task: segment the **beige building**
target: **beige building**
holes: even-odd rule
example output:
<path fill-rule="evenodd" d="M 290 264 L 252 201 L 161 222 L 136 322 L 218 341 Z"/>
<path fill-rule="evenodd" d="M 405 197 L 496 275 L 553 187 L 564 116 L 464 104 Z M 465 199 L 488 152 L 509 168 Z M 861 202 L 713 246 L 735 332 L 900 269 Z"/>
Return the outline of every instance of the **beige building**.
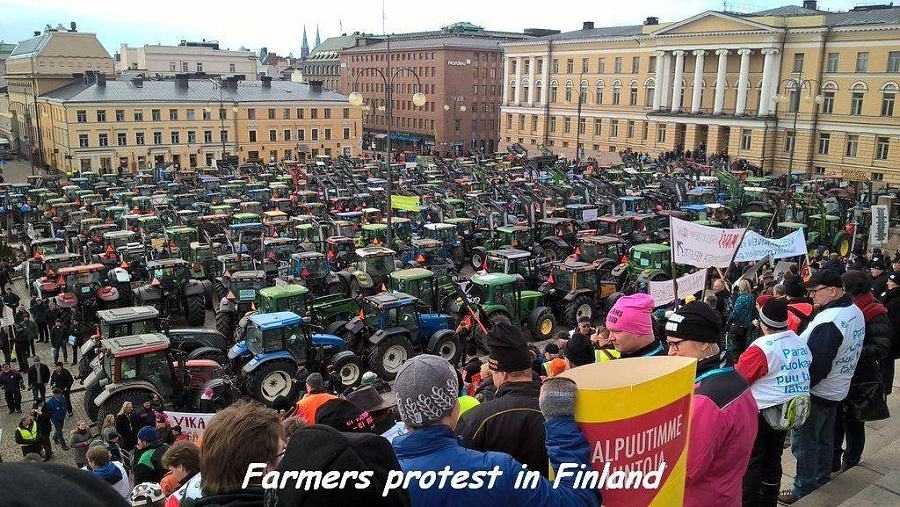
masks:
<path fill-rule="evenodd" d="M 128 47 L 125 43 L 121 46 L 116 64 L 117 73 L 144 74 L 146 78 L 158 75 L 164 77 L 173 77 L 177 74 L 188 73 L 194 74 L 201 73 L 213 76 L 229 77 L 242 75 L 249 80 L 257 80 L 257 59 L 255 54 L 249 50 L 237 51 L 221 49 L 217 41 L 206 41 L 194 42 L 182 40 L 178 46 L 146 45 L 139 47 Z"/>
<path fill-rule="evenodd" d="M 157 81 L 148 81 L 138 78 L 126 81 L 107 81 L 101 76 L 90 75 L 38 98 L 44 156 L 50 166 L 62 171 L 72 169 L 108 171 L 121 167 L 131 171 L 163 164 L 181 167 L 206 167 L 225 156 L 237 156 L 239 161 L 301 160 L 319 155 L 359 155 L 361 128 L 361 109 L 350 105 L 346 96 L 325 90 L 319 86 L 264 78 L 260 81 L 178 79 Z"/>
<path fill-rule="evenodd" d="M 43 33 L 35 31 L 35 37 L 19 42 L 6 61 L 6 76 L 8 87 L 10 120 L 11 140 L 23 154 L 30 153 L 37 157 L 36 162 L 41 163 L 40 153 L 44 151 L 36 134 L 42 127 L 40 117 L 35 113 L 38 96 L 64 86 L 72 81 L 73 74 L 81 74 L 92 71 L 97 71 L 111 77 L 115 74 L 113 60 L 94 34 L 76 32 L 74 22 L 71 29 L 46 29 Z"/>
<path fill-rule="evenodd" d="M 678 148 L 729 153 L 732 158 L 744 158 L 768 172 L 802 174 L 845 174 L 900 185 L 900 106 L 895 107 L 900 84 L 900 8 L 885 6 L 862 7 L 846 12 L 819 11 L 814 0 L 805 0 L 803 7 L 789 6 L 746 14 L 708 11 L 674 23 L 661 23 L 650 17 L 643 25 L 597 28 L 587 22 L 582 30 L 525 41 L 505 43 L 503 103 L 500 125 L 500 148 L 519 142 L 528 149 L 542 143 L 563 156 L 574 157 L 579 144 L 584 157 L 628 149 L 656 154 Z"/>

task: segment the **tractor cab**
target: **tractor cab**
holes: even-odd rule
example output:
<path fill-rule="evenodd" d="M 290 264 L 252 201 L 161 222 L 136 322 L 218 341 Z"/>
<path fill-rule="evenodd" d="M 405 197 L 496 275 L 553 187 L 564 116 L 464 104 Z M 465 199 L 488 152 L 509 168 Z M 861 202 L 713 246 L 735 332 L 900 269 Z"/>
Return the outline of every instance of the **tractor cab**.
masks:
<path fill-rule="evenodd" d="M 127 210 L 124 206 L 108 206 L 99 211 L 99 218 L 103 221 L 107 223 L 118 223 Z"/>
<path fill-rule="evenodd" d="M 387 225 L 382 223 L 377 223 L 375 224 L 366 224 L 361 226 L 355 237 L 357 246 L 376 246 L 378 247 L 385 246 L 387 230 Z"/>
<path fill-rule="evenodd" d="M 231 225 L 247 224 L 256 223 L 260 223 L 261 217 L 256 213 L 237 213 L 231 216 Z"/>
<path fill-rule="evenodd" d="M 145 215 L 137 219 L 138 232 L 146 239 L 162 237 L 165 230 L 159 216 L 152 215 Z"/>
<path fill-rule="evenodd" d="M 355 250 L 355 242 L 352 237 L 340 236 L 331 236 L 325 240 L 326 257 L 333 269 L 338 270 L 342 269 L 351 263 L 354 258 Z"/>
<path fill-rule="evenodd" d="M 85 321 L 92 320 L 92 310 L 96 310 L 96 306 L 101 302 L 107 306 L 114 305 L 119 298 L 118 291 L 114 288 L 107 286 L 104 279 L 107 269 L 103 264 L 97 263 L 93 264 L 60 268 L 56 273 L 59 279 L 63 280 L 64 291 L 57 296 L 57 302 L 61 308 L 79 308 Z"/>
<path fill-rule="evenodd" d="M 263 213 L 262 222 L 268 230 L 268 235 L 275 237 L 287 235 L 290 227 L 290 222 L 289 217 L 285 212 L 274 210 L 272 211 L 267 211 Z"/>
<path fill-rule="evenodd" d="M 448 259 L 447 251 L 443 243 L 434 239 L 426 238 L 412 240 L 412 248 L 404 253 L 404 259 L 411 267 L 423 267 L 432 271 L 439 276 L 447 274 L 448 270 L 453 267 L 452 262 Z"/>
<path fill-rule="evenodd" d="M 42 256 L 60 254 L 66 252 L 66 242 L 64 238 L 48 238 L 34 239 L 29 244 L 29 257 L 34 258 L 39 258 Z"/>
<path fill-rule="evenodd" d="M 390 274 L 395 268 L 396 252 L 390 249 L 381 247 L 366 247 L 356 249 L 355 253 L 357 258 L 356 267 L 356 271 L 365 275 L 370 281 L 373 287 L 377 287 L 386 282 Z"/>
<path fill-rule="evenodd" d="M 609 235 L 621 237 L 627 237 L 633 232 L 634 228 L 633 217 L 621 215 L 606 215 L 599 218 L 597 224 L 597 233 L 600 235 Z"/>
<path fill-rule="evenodd" d="M 288 276 L 300 283 L 315 290 L 317 294 L 322 293 L 325 285 L 325 279 L 331 271 L 331 266 L 326 256 L 319 252 L 301 252 L 297 253 L 291 253 L 289 263 Z"/>
<path fill-rule="evenodd" d="M 190 255 L 190 246 L 192 243 L 199 242 L 199 234 L 197 229 L 193 227 L 182 226 L 180 227 L 174 227 L 166 229 L 166 236 L 168 239 L 168 248 L 171 255 L 189 260 Z"/>
<path fill-rule="evenodd" d="M 638 196 L 621 196 L 619 200 L 625 215 L 644 212 L 648 210 L 647 202 L 645 198 Z"/>
<path fill-rule="evenodd" d="M 229 225 L 227 231 L 227 236 L 235 252 L 255 256 L 261 252 L 263 240 L 265 233 L 265 227 L 260 222 L 245 222 L 247 223 L 233 224 Z"/>
<path fill-rule="evenodd" d="M 806 228 L 806 224 L 790 221 L 785 221 L 777 223 L 777 232 L 780 237 L 782 237 L 797 231 L 798 230 Z"/>
<path fill-rule="evenodd" d="M 494 228 L 498 239 L 498 246 L 508 246 L 512 248 L 523 250 L 528 250 L 533 243 L 531 235 L 532 231 L 530 227 L 526 226 L 514 225 L 516 226 L 502 226 Z"/>
<path fill-rule="evenodd" d="M 176 216 L 177 218 L 176 222 L 181 226 L 186 227 L 197 227 L 199 220 L 199 212 L 194 210 L 181 210 L 176 212 Z"/>
<path fill-rule="evenodd" d="M 583 236 L 578 238 L 576 250 L 577 259 L 584 262 L 597 264 L 600 269 L 605 265 L 610 264 L 614 266 L 620 262 L 627 254 L 627 242 L 619 237 L 613 236 L 608 236 L 596 235 L 594 236 Z"/>
<path fill-rule="evenodd" d="M 159 310 L 152 306 L 135 306 L 97 311 L 99 335 L 101 339 L 106 339 L 124 336 L 151 333 L 156 333 L 160 331 Z M 86 349 L 91 345 L 85 344 Z"/>
<path fill-rule="evenodd" d="M 307 311 L 306 300 L 310 291 L 307 287 L 297 284 L 280 284 L 273 287 L 267 287 L 260 290 L 257 295 L 256 304 L 258 313 L 263 314 L 287 311 L 291 311 L 302 317 L 306 315 Z"/>
<path fill-rule="evenodd" d="M 274 238 L 264 238 L 263 243 L 263 270 L 267 273 L 267 277 L 270 281 L 277 277 L 286 274 L 289 266 L 289 260 L 292 253 L 297 251 L 297 247 L 298 243 L 296 239 L 287 237 L 276 237 Z"/>
<path fill-rule="evenodd" d="M 505 316 L 515 325 L 530 332 L 532 340 L 542 340 L 551 338 L 555 325 L 555 319 L 550 308 L 544 306 L 544 294 L 534 290 L 523 290 L 518 287 L 518 278 L 513 275 L 501 273 L 490 273 L 472 276 L 469 289 L 468 300 L 477 306 L 483 320 L 493 321 L 498 316 Z"/>
<path fill-rule="evenodd" d="M 424 225 L 423 232 L 424 237 L 436 240 L 449 247 L 453 247 L 459 244 L 459 240 L 457 236 L 457 225 L 449 223 L 429 223 Z"/>
<path fill-rule="evenodd" d="M 671 248 L 667 245 L 647 243 L 646 244 L 636 245 L 630 249 L 628 259 L 627 269 L 631 274 L 638 275 L 642 274 L 646 270 L 650 270 L 653 274 L 660 273 L 669 278 L 669 273 L 671 273 Z"/>
<path fill-rule="evenodd" d="M 299 244 L 299 250 L 304 251 L 311 251 L 316 252 L 321 251 L 325 241 L 325 234 L 324 229 L 328 229 L 316 223 L 307 222 L 305 223 L 297 223 L 293 224 L 292 231 L 293 235 L 297 240 Z"/>
<path fill-rule="evenodd" d="M 488 251 L 486 257 L 487 271 L 493 273 L 503 273 L 515 276 L 519 281 L 518 283 L 520 288 L 536 287 L 539 283 L 539 276 L 535 260 L 530 252 L 512 248 L 500 248 L 502 249 Z"/>
<path fill-rule="evenodd" d="M 740 214 L 745 225 L 748 229 L 756 232 L 766 237 L 772 221 L 773 215 L 772 213 L 759 211 L 753 211 Z"/>
<path fill-rule="evenodd" d="M 546 294 L 546 298 L 558 319 L 567 325 L 574 328 L 581 317 L 592 318 L 596 309 L 605 298 L 616 291 L 616 285 L 614 281 L 605 281 L 600 279 L 600 273 L 595 264 L 569 260 L 561 262 L 554 263 L 550 274 L 540 289 L 542 293 Z"/>
<path fill-rule="evenodd" d="M 538 226 L 536 236 L 539 240 L 543 238 L 551 237 L 557 237 L 568 243 L 573 242 L 575 238 L 578 229 L 575 220 L 570 218 L 561 218 L 556 217 L 552 218 L 546 218 L 538 220 Z"/>

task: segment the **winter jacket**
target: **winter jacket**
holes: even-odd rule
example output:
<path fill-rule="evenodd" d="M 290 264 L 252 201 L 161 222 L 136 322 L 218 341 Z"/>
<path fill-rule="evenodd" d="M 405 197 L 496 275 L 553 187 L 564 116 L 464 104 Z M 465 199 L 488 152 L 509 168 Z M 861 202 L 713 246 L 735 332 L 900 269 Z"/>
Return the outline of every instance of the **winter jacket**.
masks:
<path fill-rule="evenodd" d="M 17 330 L 15 336 L 15 343 L 29 343 L 37 337 L 37 326 L 33 321 L 29 320 L 23 322 Z"/>
<path fill-rule="evenodd" d="M 81 433 L 77 428 L 71 432 L 71 438 L 69 444 L 75 452 L 75 462 L 81 464 L 85 463 L 85 456 L 90 444 L 92 437 L 90 430 L 87 429 Z"/>
<path fill-rule="evenodd" d="M 61 325 L 54 325 L 50 330 L 50 336 L 51 346 L 56 347 L 60 347 L 67 344 L 68 334 L 69 334 L 67 330 L 64 326 L 60 324 Z"/>
<path fill-rule="evenodd" d="M 50 380 L 50 370 L 46 364 L 34 364 L 30 366 L 28 373 L 28 382 L 29 386 L 34 386 L 32 385 L 38 384 L 38 372 L 37 368 L 40 367 L 41 384 L 47 384 Z"/>
<path fill-rule="evenodd" d="M 136 484 L 147 482 L 159 482 L 167 471 L 162 465 L 162 457 L 169 448 L 168 444 L 161 442 L 156 442 L 144 449 L 139 458 L 134 468 L 134 479 Z"/>
<path fill-rule="evenodd" d="M 875 299 L 872 292 L 854 298 L 854 302 L 863 313 L 866 323 L 865 335 L 862 350 L 852 379 L 848 400 L 858 403 L 866 402 L 879 404 L 886 404 L 886 400 L 879 394 L 879 399 L 865 399 L 877 393 L 870 390 L 858 389 L 862 384 L 883 381 L 883 366 L 886 361 L 893 361 L 890 357 L 892 341 L 894 333 L 886 307 Z"/>
<path fill-rule="evenodd" d="M 47 307 L 46 303 L 37 303 L 36 301 L 31 304 L 30 309 L 33 318 L 35 322 L 39 325 L 47 323 Z"/>
<path fill-rule="evenodd" d="M 887 290 L 887 282 L 891 272 L 887 271 L 883 271 L 880 276 L 872 278 L 872 292 L 875 297 L 880 301 L 882 301 L 884 297 L 884 294 Z"/>
<path fill-rule="evenodd" d="M 758 407 L 746 380 L 716 356 L 697 362 L 697 381 L 692 399 L 690 421 L 691 433 L 688 445 L 687 470 L 684 499 L 684 506 L 740 505 L 742 496 L 742 477 L 746 471 L 757 432 L 758 420 Z"/>
<path fill-rule="evenodd" d="M 886 394 L 890 394 L 892 390 L 896 359 L 900 358 L 900 287 L 889 289 L 885 294 L 884 306 L 886 306 L 893 333 L 892 334 L 891 352 L 889 358 L 885 360 L 882 369 L 884 386 Z"/>
<path fill-rule="evenodd" d="M 115 427 L 121 438 L 120 443 L 123 449 L 129 450 L 133 449 L 137 441 L 137 433 L 140 429 L 138 421 L 134 412 L 127 414 L 121 414 L 116 416 L 115 421 Z"/>
<path fill-rule="evenodd" d="M 833 372 L 833 363 L 844 341 L 844 336 L 842 332 L 834 322 L 822 322 L 812 327 L 808 327 L 802 335 L 807 341 L 812 357 L 809 369 L 810 376 L 811 398 L 813 402 L 826 406 L 837 406 L 839 402 L 816 395 L 813 389 L 823 380 L 831 378 L 840 372 Z M 840 298 L 820 308 L 817 315 L 826 310 L 838 308 L 847 308 L 853 306 L 853 300 L 846 294 Z"/>
<path fill-rule="evenodd" d="M 462 440 L 462 445 L 472 450 L 505 452 L 521 463 L 527 465 L 530 470 L 538 470 L 546 478 L 548 473 L 548 465 L 547 452 L 545 446 L 544 419 L 538 404 L 540 388 L 531 382 L 506 382 L 498 388 L 494 400 L 479 405 L 471 409 L 459 419 L 456 431 Z"/>
<path fill-rule="evenodd" d="M 595 506 L 603 502 L 598 491 L 572 488 L 574 478 L 568 477 L 561 480 L 559 488 L 553 489 L 551 481 L 541 478 L 536 488 L 517 489 L 512 486 L 518 474 L 524 470 L 523 466 L 505 453 L 476 451 L 464 448 L 454 433 L 446 426 L 434 426 L 415 430 L 395 438 L 392 443 L 403 471 L 440 471 L 449 466 L 450 470 L 474 472 L 492 470 L 496 465 L 502 472 L 491 489 L 485 486 L 475 489 L 454 489 L 450 488 L 422 490 L 415 481 L 410 485 L 409 492 L 413 507 L 508 506 L 524 506 L 531 507 L 558 506 L 562 507 Z M 554 419 L 545 422 L 546 446 L 551 464 L 556 471 L 562 463 L 590 465 L 590 447 L 573 419 Z"/>
<path fill-rule="evenodd" d="M 24 427 L 20 424 L 16 426 L 15 439 L 16 443 L 22 446 L 32 446 L 38 444 L 40 440 L 38 427 L 36 421 L 32 419 L 32 423 L 30 427 Z"/>
<path fill-rule="evenodd" d="M 51 387 L 60 389 L 64 391 L 71 389 L 74 382 L 74 378 L 69 371 L 64 368 L 60 370 L 56 369 L 51 373 L 50 382 Z"/>
<path fill-rule="evenodd" d="M 52 396 L 44 403 L 44 410 L 48 412 L 52 420 L 58 423 L 64 422 L 68 411 L 66 400 L 61 395 L 59 398 Z"/>
<path fill-rule="evenodd" d="M 730 313 L 729 320 L 736 326 L 744 328 L 751 326 L 755 311 L 754 306 L 754 299 L 751 293 L 741 293 L 737 297 Z"/>
<path fill-rule="evenodd" d="M 204 496 L 200 498 L 184 497 L 180 502 L 180 507 L 263 507 L 265 496 L 265 490 L 258 486 L 248 486 L 247 488 L 231 493 L 208 496 Z"/>
<path fill-rule="evenodd" d="M 156 415 L 152 408 L 152 406 L 148 411 L 142 407 L 136 410 L 136 415 L 138 423 L 136 430 L 137 431 L 146 426 L 155 427 L 156 423 Z"/>
<path fill-rule="evenodd" d="M 39 412 L 35 419 L 37 423 L 38 433 L 42 439 L 44 438 L 49 439 L 53 428 L 52 426 L 51 417 L 50 411 L 45 408 Z"/>
<path fill-rule="evenodd" d="M 11 369 L 7 372 L 0 372 L 0 389 L 5 390 L 17 391 L 22 389 L 23 381 L 21 374 L 16 370 Z"/>
<path fill-rule="evenodd" d="M 812 304 L 802 299 L 788 300 L 788 328 L 797 334 L 801 334 L 812 319 L 815 310 Z"/>

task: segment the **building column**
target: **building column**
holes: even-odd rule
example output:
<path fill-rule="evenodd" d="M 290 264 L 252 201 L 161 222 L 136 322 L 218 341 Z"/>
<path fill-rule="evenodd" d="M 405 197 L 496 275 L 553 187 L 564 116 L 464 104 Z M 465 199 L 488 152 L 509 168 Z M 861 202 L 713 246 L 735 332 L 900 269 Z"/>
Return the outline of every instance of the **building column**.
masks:
<path fill-rule="evenodd" d="M 514 101 L 515 105 L 520 105 L 522 97 L 521 96 L 521 83 L 522 67 L 524 59 L 521 56 L 516 59 L 515 81 L 514 96 Z"/>
<path fill-rule="evenodd" d="M 726 83 L 726 79 L 727 57 L 730 50 L 724 49 L 716 50 L 716 54 L 719 56 L 718 63 L 714 107 L 713 114 L 721 114 L 724 107 L 724 103 Z"/>
<path fill-rule="evenodd" d="M 655 73 L 656 75 L 652 110 L 657 111 L 661 109 L 663 86 L 663 60 L 665 53 L 664 51 L 656 51 L 656 58 Z"/>
<path fill-rule="evenodd" d="M 685 51 L 681 50 L 677 50 L 673 52 L 676 57 L 672 89 L 671 112 L 680 112 L 682 105 L 682 87 Z"/>
<path fill-rule="evenodd" d="M 550 58 L 550 53 L 548 52 L 543 56 L 542 71 L 542 83 L 540 101 L 541 105 L 546 105 L 548 100 L 548 96 L 550 84 L 550 67 L 551 63 Z"/>
<path fill-rule="evenodd" d="M 663 72 L 661 78 L 663 89 L 661 101 L 661 109 L 669 107 L 671 103 L 672 65 L 671 57 L 671 53 L 666 53 L 663 57 Z"/>
<path fill-rule="evenodd" d="M 778 49 L 763 49 L 762 53 L 764 56 L 764 63 L 758 116 L 767 116 L 769 113 L 773 98 L 772 84 L 774 80 L 773 77 L 775 73 L 776 57 L 778 53 Z"/>
<path fill-rule="evenodd" d="M 691 111 L 693 113 L 698 113 L 701 107 L 702 95 L 702 84 L 706 50 L 696 50 L 692 52 L 695 56 L 695 67 L 693 81 L 693 87 Z"/>
<path fill-rule="evenodd" d="M 534 106 L 535 79 L 537 57 L 533 56 L 529 58 L 529 73 L 528 78 L 529 84 L 528 95 L 526 99 L 528 106 Z"/>
<path fill-rule="evenodd" d="M 503 77 L 502 75 L 503 96 L 502 100 L 504 105 L 508 105 L 509 101 L 509 84 L 510 62 L 511 58 L 507 56 L 504 58 Z"/>
<path fill-rule="evenodd" d="M 749 49 L 741 49 L 737 52 L 741 57 L 739 77 L 736 102 L 735 115 L 741 115 L 745 114 L 748 89 L 749 65 L 751 50 Z"/>

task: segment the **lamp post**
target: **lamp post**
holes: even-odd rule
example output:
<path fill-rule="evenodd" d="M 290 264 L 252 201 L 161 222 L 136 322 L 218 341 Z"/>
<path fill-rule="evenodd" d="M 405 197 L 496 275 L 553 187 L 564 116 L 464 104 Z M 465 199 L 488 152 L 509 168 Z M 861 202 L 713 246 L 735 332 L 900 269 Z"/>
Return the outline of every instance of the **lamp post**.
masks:
<path fill-rule="evenodd" d="M 210 78 L 209 81 L 213 83 L 218 90 L 219 94 L 218 101 L 215 97 L 208 99 L 204 111 L 211 114 L 210 103 L 217 100 L 219 106 L 218 111 L 220 122 L 220 137 L 222 148 L 221 158 L 224 162 L 226 151 L 226 142 L 223 133 L 226 132 L 225 127 L 225 116 L 224 99 L 223 94 L 224 88 L 221 83 Z M 237 113 L 239 109 L 236 101 L 233 101 L 231 109 L 234 115 L 235 129 L 235 143 L 237 143 Z"/>
<path fill-rule="evenodd" d="M 799 113 L 801 95 L 805 89 L 808 94 L 803 98 L 807 101 L 822 104 L 824 100 L 823 95 L 816 93 L 820 90 L 820 85 L 818 81 L 811 79 L 803 79 L 802 67 L 796 76 L 785 78 L 779 83 L 778 88 L 783 88 L 785 93 L 781 94 L 776 93 L 774 97 L 776 101 L 784 103 L 790 101 L 790 107 L 793 111 L 792 138 L 787 176 L 786 192 L 791 188 L 792 182 L 792 169 L 797 138 L 797 133 L 796 129 Z M 813 142 L 812 136 L 815 134 L 811 132 L 810 142 Z"/>
<path fill-rule="evenodd" d="M 391 198 L 392 194 L 391 141 L 392 114 L 393 110 L 392 104 L 394 79 L 405 73 L 413 75 L 417 80 L 416 92 L 412 96 L 412 103 L 417 107 L 422 107 L 426 102 L 426 97 L 421 91 L 421 81 L 415 70 L 410 67 L 401 67 L 391 70 L 390 37 L 386 37 L 386 70 L 376 67 L 366 67 L 358 70 L 363 71 L 369 70 L 378 74 L 383 80 L 385 87 L 384 106 L 386 130 L 387 131 L 385 157 L 386 169 L 386 185 L 385 190 L 387 203 L 386 216 L 386 244 L 390 246 L 392 237 L 392 215 Z M 349 96 L 349 101 L 352 105 L 361 106 L 365 100 L 358 90 L 358 81 L 363 72 L 358 72 L 354 84 L 354 90 Z"/>
<path fill-rule="evenodd" d="M 444 104 L 443 107 L 444 111 L 453 111 L 452 119 L 454 123 L 454 132 L 457 131 L 455 123 L 456 121 L 456 111 L 463 112 L 463 113 L 467 111 L 467 106 L 464 104 L 460 104 L 459 106 L 451 105 L 452 102 L 454 104 L 464 101 L 464 96 L 446 95 L 447 100 L 448 98 L 448 103 Z M 455 141 L 455 135 L 454 140 L 451 144 L 451 150 L 453 149 L 453 145 Z M 475 146 L 473 146 L 473 151 L 475 150 Z M 461 144 L 464 145 L 465 141 Z"/>
<path fill-rule="evenodd" d="M 578 97 L 577 104 L 576 135 L 576 140 L 575 149 L 576 153 L 575 158 L 575 166 L 577 167 L 580 161 L 581 152 L 580 145 L 581 125 L 582 107 L 588 92 L 587 87 L 582 85 L 583 81 L 583 72 L 579 77 Z"/>

